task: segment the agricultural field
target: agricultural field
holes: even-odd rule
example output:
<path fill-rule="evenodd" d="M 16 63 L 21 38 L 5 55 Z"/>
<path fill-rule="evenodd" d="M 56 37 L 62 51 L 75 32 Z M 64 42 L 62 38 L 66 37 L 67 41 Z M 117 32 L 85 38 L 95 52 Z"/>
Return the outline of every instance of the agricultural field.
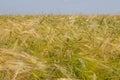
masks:
<path fill-rule="evenodd" d="M 120 15 L 93 15 L 89 16 L 83 15 L 38 15 L 34 16 L 0 16 L 0 80 L 120 80 Z"/>

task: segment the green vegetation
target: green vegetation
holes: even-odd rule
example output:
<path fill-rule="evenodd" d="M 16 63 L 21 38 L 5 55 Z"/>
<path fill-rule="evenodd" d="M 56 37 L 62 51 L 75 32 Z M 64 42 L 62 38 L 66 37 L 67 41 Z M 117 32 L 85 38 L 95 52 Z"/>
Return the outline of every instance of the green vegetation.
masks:
<path fill-rule="evenodd" d="M 0 80 L 120 80 L 120 16 L 118 15 L 95 15 L 91 16 L 75 15 L 70 16 L 56 15 L 42 15 L 40 16 L 0 16 Z"/>

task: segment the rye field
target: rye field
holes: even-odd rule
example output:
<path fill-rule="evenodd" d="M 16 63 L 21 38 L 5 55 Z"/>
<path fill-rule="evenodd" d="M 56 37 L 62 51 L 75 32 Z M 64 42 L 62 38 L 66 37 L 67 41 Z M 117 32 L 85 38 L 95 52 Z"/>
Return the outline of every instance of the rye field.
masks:
<path fill-rule="evenodd" d="M 89 16 L 83 15 L 42 15 L 34 16 L 0 16 L 0 80 L 120 80 L 120 15 L 93 15 Z"/>

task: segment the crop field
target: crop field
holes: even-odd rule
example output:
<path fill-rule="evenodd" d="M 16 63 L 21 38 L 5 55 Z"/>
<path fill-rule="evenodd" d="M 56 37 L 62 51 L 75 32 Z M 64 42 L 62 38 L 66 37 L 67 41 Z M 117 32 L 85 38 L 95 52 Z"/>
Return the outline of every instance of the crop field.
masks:
<path fill-rule="evenodd" d="M 89 16 L 83 15 L 38 15 L 34 16 L 0 16 L 0 80 L 120 80 L 120 15 L 93 15 Z"/>

